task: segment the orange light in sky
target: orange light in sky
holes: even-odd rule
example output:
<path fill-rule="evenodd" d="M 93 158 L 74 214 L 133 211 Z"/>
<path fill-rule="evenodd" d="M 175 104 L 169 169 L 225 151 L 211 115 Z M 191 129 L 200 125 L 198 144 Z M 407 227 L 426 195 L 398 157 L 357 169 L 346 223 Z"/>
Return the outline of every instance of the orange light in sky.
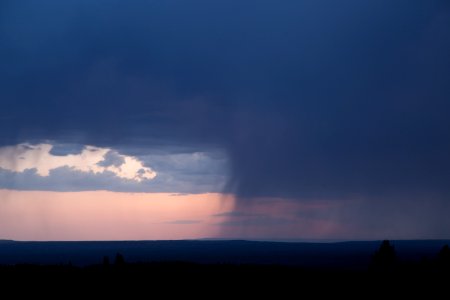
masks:
<path fill-rule="evenodd" d="M 0 190 L 0 239 L 31 240 L 139 240 L 162 239 L 187 239 L 211 237 L 216 236 L 220 229 L 217 223 L 217 219 L 212 215 L 233 210 L 234 206 L 234 197 L 220 194 L 197 194 L 181 195 L 165 193 L 122 193 L 103 191 L 75 192 L 21 191 L 7 190 Z"/>

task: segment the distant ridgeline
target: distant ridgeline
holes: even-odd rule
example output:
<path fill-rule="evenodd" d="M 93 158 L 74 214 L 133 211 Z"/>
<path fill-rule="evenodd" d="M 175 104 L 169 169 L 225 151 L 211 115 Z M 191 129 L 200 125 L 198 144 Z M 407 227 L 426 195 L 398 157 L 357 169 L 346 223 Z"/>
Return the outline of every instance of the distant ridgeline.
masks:
<path fill-rule="evenodd" d="M 105 257 L 112 261 L 119 252 L 128 263 L 143 262 L 166 262 L 171 261 L 196 263 L 201 264 L 215 264 L 219 263 L 293 266 L 309 268 L 345 269 L 352 270 L 365 270 L 373 267 L 382 268 L 386 266 L 399 265 L 409 263 L 423 263 L 427 261 L 432 262 L 445 255 L 444 245 L 450 244 L 449 240 L 422 240 L 382 242 L 376 241 L 325 243 L 291 243 L 232 240 L 228 241 L 218 240 L 139 241 L 95 242 L 17 242 L 5 240 L 0 240 L 0 265 L 29 264 L 45 264 L 49 265 L 70 264 L 81 267 L 91 265 L 101 264 Z"/>
<path fill-rule="evenodd" d="M 392 295 L 393 290 L 413 295 L 419 291 L 434 299 L 433 293 L 445 293 L 450 279 L 450 250 L 446 241 L 402 241 L 326 243 L 288 243 L 233 241 L 144 241 L 140 242 L 0 242 L 0 276 L 3 287 L 11 287 L 20 284 L 24 289 L 14 289 L 15 294 L 28 291 L 49 293 L 57 290 L 72 294 L 91 295 L 93 291 L 116 296 L 119 291 L 129 299 L 133 293 L 140 296 L 148 294 L 159 295 L 155 290 L 161 290 L 164 294 L 181 293 L 185 299 L 189 293 L 207 293 L 209 297 L 218 291 L 234 298 L 245 290 L 253 296 L 273 292 L 281 299 L 287 299 L 300 290 L 303 295 L 310 290 L 315 296 L 330 293 L 335 297 L 341 293 L 349 299 L 348 295 L 357 295 L 360 300 L 362 295 Z"/>

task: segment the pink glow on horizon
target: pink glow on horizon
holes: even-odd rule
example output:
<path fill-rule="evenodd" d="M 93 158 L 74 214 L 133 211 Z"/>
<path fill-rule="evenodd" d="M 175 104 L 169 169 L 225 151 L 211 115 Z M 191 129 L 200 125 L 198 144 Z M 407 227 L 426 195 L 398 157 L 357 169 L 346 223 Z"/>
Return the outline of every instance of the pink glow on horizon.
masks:
<path fill-rule="evenodd" d="M 102 191 L 76 192 L 19 191 L 7 190 L 0 190 L 0 239 L 29 240 L 140 240 L 163 239 L 192 239 L 218 236 L 221 227 L 216 224 L 217 220 L 213 215 L 234 210 L 234 197 L 218 194 L 203 194 L 177 195 L 166 193 L 122 193 Z"/>
<path fill-rule="evenodd" d="M 211 238 L 246 239 L 330 239 L 352 236 L 357 237 L 357 228 L 350 227 L 342 220 L 341 213 L 342 207 L 334 201 L 318 201 L 306 202 L 274 198 L 260 198 L 250 202 L 240 201 L 238 204 L 233 196 L 220 194 L 197 194 L 181 195 L 165 193 L 123 193 L 103 191 L 68 192 L 27 191 L 0 190 L 0 239 L 31 240 L 157 240 Z"/>

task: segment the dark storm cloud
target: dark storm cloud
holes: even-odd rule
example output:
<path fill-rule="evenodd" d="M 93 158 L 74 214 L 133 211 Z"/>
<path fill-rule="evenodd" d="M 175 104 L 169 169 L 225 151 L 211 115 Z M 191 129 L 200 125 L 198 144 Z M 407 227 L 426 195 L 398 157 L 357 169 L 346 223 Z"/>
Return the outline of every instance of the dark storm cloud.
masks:
<path fill-rule="evenodd" d="M 132 1 L 2 1 L 0 16 L 0 88 L 0 143 L 5 144 L 46 139 L 128 149 L 129 154 L 151 148 L 225 149 L 229 157 L 231 173 L 227 191 L 236 193 L 242 199 L 263 196 L 336 199 L 365 196 L 369 199 L 390 199 L 394 196 L 427 195 L 449 196 L 450 164 L 450 83 L 450 5 L 448 1 L 369 0 L 319 1 L 208 1 L 204 0 Z"/>

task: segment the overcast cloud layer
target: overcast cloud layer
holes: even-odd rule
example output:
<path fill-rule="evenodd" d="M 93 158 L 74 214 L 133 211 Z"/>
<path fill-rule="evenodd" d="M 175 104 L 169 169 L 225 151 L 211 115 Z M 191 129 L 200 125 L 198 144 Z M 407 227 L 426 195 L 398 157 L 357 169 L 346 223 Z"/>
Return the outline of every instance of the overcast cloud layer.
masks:
<path fill-rule="evenodd" d="M 450 196 L 450 54 L 450 1 L 397 0 L 223 1 L 196 0 L 134 1 L 43 0 L 35 1 L 2 1 L 0 5 L 0 102 L 0 144 L 9 145 L 46 140 L 118 149 L 124 155 L 137 156 L 155 152 L 185 154 L 220 149 L 226 153 L 231 173 L 225 191 L 237 194 L 241 200 L 262 196 L 285 197 L 304 200 L 322 198 L 334 200 L 357 198 L 393 211 L 404 205 L 405 201 L 427 201 L 440 204 L 429 208 L 438 214 Z"/>

